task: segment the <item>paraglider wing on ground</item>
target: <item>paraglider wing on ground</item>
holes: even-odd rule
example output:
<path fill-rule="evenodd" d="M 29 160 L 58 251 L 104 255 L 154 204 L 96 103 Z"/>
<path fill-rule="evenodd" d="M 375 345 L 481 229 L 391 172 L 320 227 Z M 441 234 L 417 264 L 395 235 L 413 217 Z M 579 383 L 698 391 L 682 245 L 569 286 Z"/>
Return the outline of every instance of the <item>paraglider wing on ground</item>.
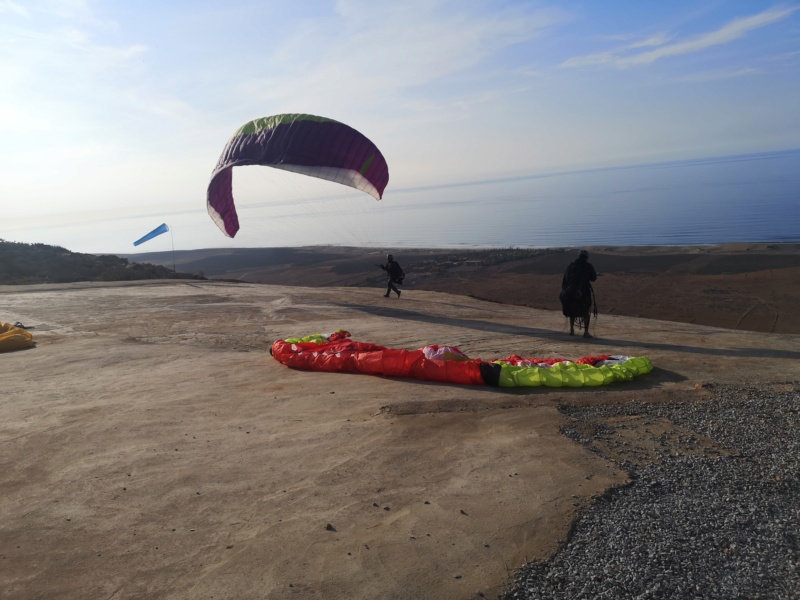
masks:
<path fill-rule="evenodd" d="M 289 367 L 302 370 L 359 373 L 470 385 L 484 385 L 504 387 L 591 387 L 626 381 L 650 372 L 654 367 L 647 357 L 636 357 L 601 355 L 572 360 L 561 358 L 524 358 L 514 355 L 504 359 L 488 361 L 470 358 L 454 347 L 432 345 L 416 350 L 393 349 L 373 344 L 351 340 L 349 332 L 341 330 L 329 335 L 315 334 L 301 338 L 292 338 L 275 341 L 270 351 L 276 360 Z"/>
<path fill-rule="evenodd" d="M 8 352 L 32 347 L 35 345 L 32 334 L 27 331 L 25 327 L 20 324 L 13 324 L 0 322 L 0 352 Z"/>

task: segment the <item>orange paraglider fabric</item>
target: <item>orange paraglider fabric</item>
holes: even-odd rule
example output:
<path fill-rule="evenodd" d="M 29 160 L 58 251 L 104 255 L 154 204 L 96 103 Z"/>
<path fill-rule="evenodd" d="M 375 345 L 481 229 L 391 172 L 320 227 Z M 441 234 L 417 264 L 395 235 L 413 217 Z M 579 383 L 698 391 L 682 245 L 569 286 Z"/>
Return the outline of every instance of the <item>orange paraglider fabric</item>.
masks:
<path fill-rule="evenodd" d="M 8 323 L 0 322 L 0 352 L 7 352 L 32 347 L 34 343 L 32 334 L 25 329 Z"/>

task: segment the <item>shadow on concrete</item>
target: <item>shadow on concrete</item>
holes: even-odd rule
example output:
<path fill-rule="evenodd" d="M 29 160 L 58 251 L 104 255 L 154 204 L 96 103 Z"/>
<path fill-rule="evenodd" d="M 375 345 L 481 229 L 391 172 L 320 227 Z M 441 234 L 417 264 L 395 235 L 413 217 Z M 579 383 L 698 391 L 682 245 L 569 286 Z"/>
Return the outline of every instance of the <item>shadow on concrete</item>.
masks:
<path fill-rule="evenodd" d="M 564 334 L 552 330 L 510 325 L 480 320 L 454 318 L 434 315 L 403 309 L 388 307 L 379 307 L 366 305 L 342 304 L 341 306 L 373 315 L 383 317 L 416 321 L 441 325 L 447 325 L 495 333 L 536 337 L 552 337 L 561 336 Z"/>
<path fill-rule="evenodd" d="M 565 333 L 545 329 L 511 325 L 482 320 L 455 318 L 428 314 L 401 308 L 351 304 L 340 305 L 372 315 L 390 318 L 409 320 L 440 325 L 446 325 L 502 334 L 540 338 L 563 338 Z M 587 348 L 594 344 L 612 345 L 673 352 L 714 356 L 726 356 L 744 359 L 765 358 L 800 359 L 800 351 L 790 351 L 783 349 L 755 348 L 718 348 L 680 345 L 656 342 L 641 342 L 604 337 L 593 340 L 577 340 Z"/>

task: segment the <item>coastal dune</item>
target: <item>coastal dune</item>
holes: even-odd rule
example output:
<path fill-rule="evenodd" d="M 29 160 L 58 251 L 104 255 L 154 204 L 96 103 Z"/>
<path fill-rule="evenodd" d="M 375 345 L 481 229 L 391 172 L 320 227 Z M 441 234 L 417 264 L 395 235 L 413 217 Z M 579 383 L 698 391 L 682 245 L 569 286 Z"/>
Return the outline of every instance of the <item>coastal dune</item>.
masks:
<path fill-rule="evenodd" d="M 703 402 L 715 384 L 769 385 L 800 380 L 798 335 L 738 330 L 604 314 L 601 338 L 589 341 L 569 337 L 560 312 L 417 289 L 388 300 L 376 288 L 298 287 L 214 281 L 156 281 L 0 287 L 0 321 L 24 323 L 34 335 L 36 348 L 0 355 L 3 389 L 0 411 L 1 467 L 0 588 L 3 598 L 197 598 L 454 599 L 497 596 L 523 563 L 550 558 L 567 540 L 572 524 L 608 489 L 628 483 L 628 475 L 617 462 L 585 448 L 560 432 L 570 419 L 558 407 L 612 405 L 630 401 L 686 403 Z M 275 339 L 338 330 L 350 330 L 354 339 L 399 348 L 416 348 L 432 343 L 454 345 L 470 356 L 491 359 L 511 355 L 576 358 L 603 353 L 650 357 L 655 371 L 634 381 L 598 389 L 491 389 L 357 375 L 292 371 L 273 360 L 267 351 Z M 666 443 L 662 434 L 680 427 L 666 420 L 637 442 L 641 451 Z M 709 440 L 689 452 L 726 453 L 718 443 Z"/>

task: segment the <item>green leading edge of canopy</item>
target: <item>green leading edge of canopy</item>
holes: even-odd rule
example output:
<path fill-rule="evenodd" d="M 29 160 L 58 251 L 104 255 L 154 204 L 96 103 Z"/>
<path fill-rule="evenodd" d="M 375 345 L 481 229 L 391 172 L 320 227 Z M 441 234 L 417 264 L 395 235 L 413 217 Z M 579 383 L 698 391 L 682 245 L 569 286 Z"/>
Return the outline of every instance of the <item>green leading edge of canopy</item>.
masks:
<path fill-rule="evenodd" d="M 262 131 L 270 130 L 274 129 L 280 125 L 291 124 L 298 121 L 308 121 L 321 123 L 324 122 L 336 122 L 329 118 L 305 114 L 293 113 L 291 114 L 284 114 L 265 117 L 253 120 L 245 124 L 236 131 L 231 139 L 239 135 L 256 134 Z"/>

